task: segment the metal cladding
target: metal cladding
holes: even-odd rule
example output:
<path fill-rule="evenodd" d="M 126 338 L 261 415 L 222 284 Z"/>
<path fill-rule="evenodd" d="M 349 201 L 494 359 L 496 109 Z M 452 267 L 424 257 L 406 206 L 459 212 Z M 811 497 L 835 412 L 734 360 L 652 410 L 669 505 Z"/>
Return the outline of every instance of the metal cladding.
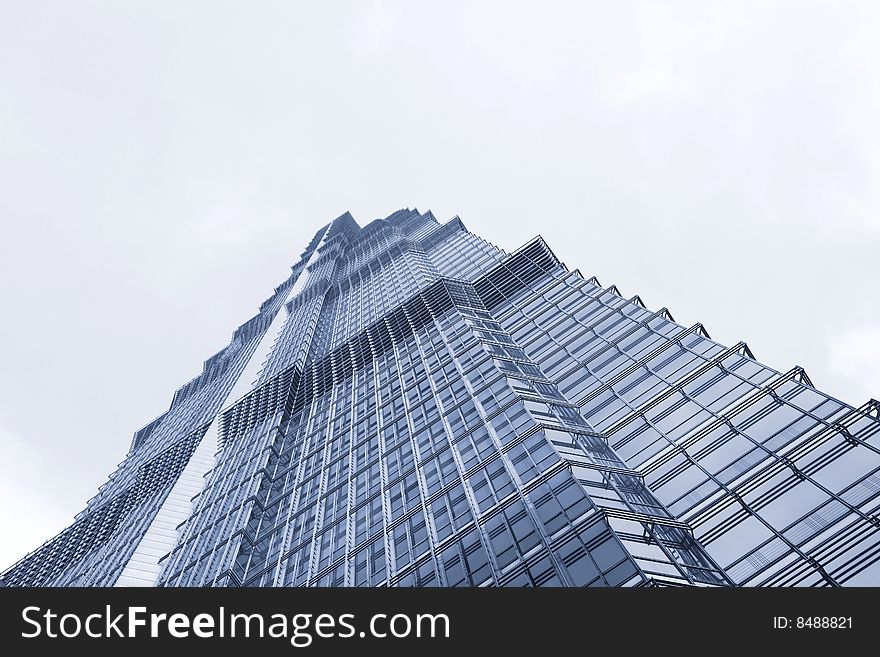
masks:
<path fill-rule="evenodd" d="M 565 267 L 540 237 L 509 254 L 470 232 L 457 217 L 441 225 L 432 214 L 405 209 L 360 227 L 347 212 L 319 230 L 287 277 L 234 334 L 228 346 L 205 361 L 202 372 L 175 392 L 169 409 L 134 434 L 127 456 L 71 526 L 5 571 L 0 584 L 8 586 L 158 585 L 163 586 L 827 586 L 880 584 L 880 405 L 872 400 L 856 409 L 821 393 L 798 366 L 782 374 L 757 362 L 744 342 L 728 348 L 712 340 L 702 325 L 680 326 L 665 308 L 658 311 Z"/>

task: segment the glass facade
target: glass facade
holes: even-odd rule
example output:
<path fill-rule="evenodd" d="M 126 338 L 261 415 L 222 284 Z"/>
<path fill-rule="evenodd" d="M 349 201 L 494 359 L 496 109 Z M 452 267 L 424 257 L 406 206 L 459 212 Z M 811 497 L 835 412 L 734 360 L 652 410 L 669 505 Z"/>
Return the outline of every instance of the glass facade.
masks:
<path fill-rule="evenodd" d="M 470 232 L 457 217 L 441 225 L 432 214 L 406 209 L 360 228 L 348 212 L 320 229 L 284 282 L 234 334 L 230 345 L 204 362 L 203 372 L 175 392 L 170 409 L 134 434 L 128 455 L 71 526 L 1 574 L 4 586 L 69 586 L 150 583 L 160 586 L 827 586 L 880 584 L 880 404 L 849 406 L 817 391 L 801 368 L 779 373 L 757 362 L 744 342 L 728 348 L 712 340 L 701 325 L 679 326 L 666 309 L 655 311 L 565 267 L 539 237 L 509 254 Z"/>

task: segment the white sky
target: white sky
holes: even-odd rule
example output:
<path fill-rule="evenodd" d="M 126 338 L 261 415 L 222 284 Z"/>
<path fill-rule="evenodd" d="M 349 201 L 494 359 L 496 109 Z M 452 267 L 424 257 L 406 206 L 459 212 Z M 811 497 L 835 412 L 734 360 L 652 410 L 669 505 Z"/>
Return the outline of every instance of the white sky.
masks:
<path fill-rule="evenodd" d="M 319 226 L 348 209 L 363 223 L 402 207 L 431 208 L 442 221 L 458 213 L 471 229 L 510 251 L 540 232 L 567 265 L 642 298 L 652 310 L 665 305 L 685 326 L 700 321 L 721 342 L 747 341 L 759 359 L 782 371 L 800 363 L 819 387 L 855 405 L 880 395 L 880 262 L 880 2 L 463 2 L 419 3 L 23 2 L 0 0 L 0 463 L 0 569 L 67 525 L 127 451 L 131 433 L 167 408 L 172 395 L 266 298 Z"/>

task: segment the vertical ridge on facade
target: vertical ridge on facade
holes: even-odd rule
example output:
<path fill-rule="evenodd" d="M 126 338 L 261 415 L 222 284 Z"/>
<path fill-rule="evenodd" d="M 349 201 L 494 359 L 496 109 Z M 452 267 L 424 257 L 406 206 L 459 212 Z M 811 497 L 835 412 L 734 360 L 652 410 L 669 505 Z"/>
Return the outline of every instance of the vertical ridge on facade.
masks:
<path fill-rule="evenodd" d="M 641 300 L 567 268 L 540 236 L 508 253 L 470 232 L 458 216 L 442 224 L 430 213 L 406 208 L 361 227 L 348 212 L 321 228 L 255 316 L 236 329 L 229 345 L 206 360 L 201 373 L 175 391 L 170 408 L 134 434 L 127 456 L 69 527 L 0 575 L 5 586 L 151 585 L 184 586 L 835 586 L 880 583 L 880 409 L 875 399 L 855 408 L 820 392 L 799 366 L 780 373 L 758 362 L 744 341 L 729 348 L 712 340 L 703 325 L 681 326 L 664 307 L 652 312 Z"/>

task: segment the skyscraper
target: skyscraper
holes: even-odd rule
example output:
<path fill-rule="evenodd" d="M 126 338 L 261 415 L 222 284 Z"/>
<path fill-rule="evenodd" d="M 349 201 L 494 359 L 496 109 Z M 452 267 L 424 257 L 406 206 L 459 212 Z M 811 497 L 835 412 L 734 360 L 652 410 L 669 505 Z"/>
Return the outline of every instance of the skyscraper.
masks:
<path fill-rule="evenodd" d="M 880 583 L 880 403 L 847 406 L 815 389 L 801 367 L 780 373 L 757 362 L 744 342 L 728 347 L 713 341 L 701 325 L 680 326 L 665 308 L 656 311 L 564 266 L 540 237 L 508 254 L 467 230 L 457 217 L 441 225 L 432 214 L 405 209 L 360 228 L 348 212 L 319 230 L 283 281 L 221 351 L 206 359 L 202 372 L 175 392 L 169 409 L 134 434 L 127 456 L 70 527 L 1 574 L 6 586 L 158 585 L 165 586 L 590 585 L 826 586 Z"/>

